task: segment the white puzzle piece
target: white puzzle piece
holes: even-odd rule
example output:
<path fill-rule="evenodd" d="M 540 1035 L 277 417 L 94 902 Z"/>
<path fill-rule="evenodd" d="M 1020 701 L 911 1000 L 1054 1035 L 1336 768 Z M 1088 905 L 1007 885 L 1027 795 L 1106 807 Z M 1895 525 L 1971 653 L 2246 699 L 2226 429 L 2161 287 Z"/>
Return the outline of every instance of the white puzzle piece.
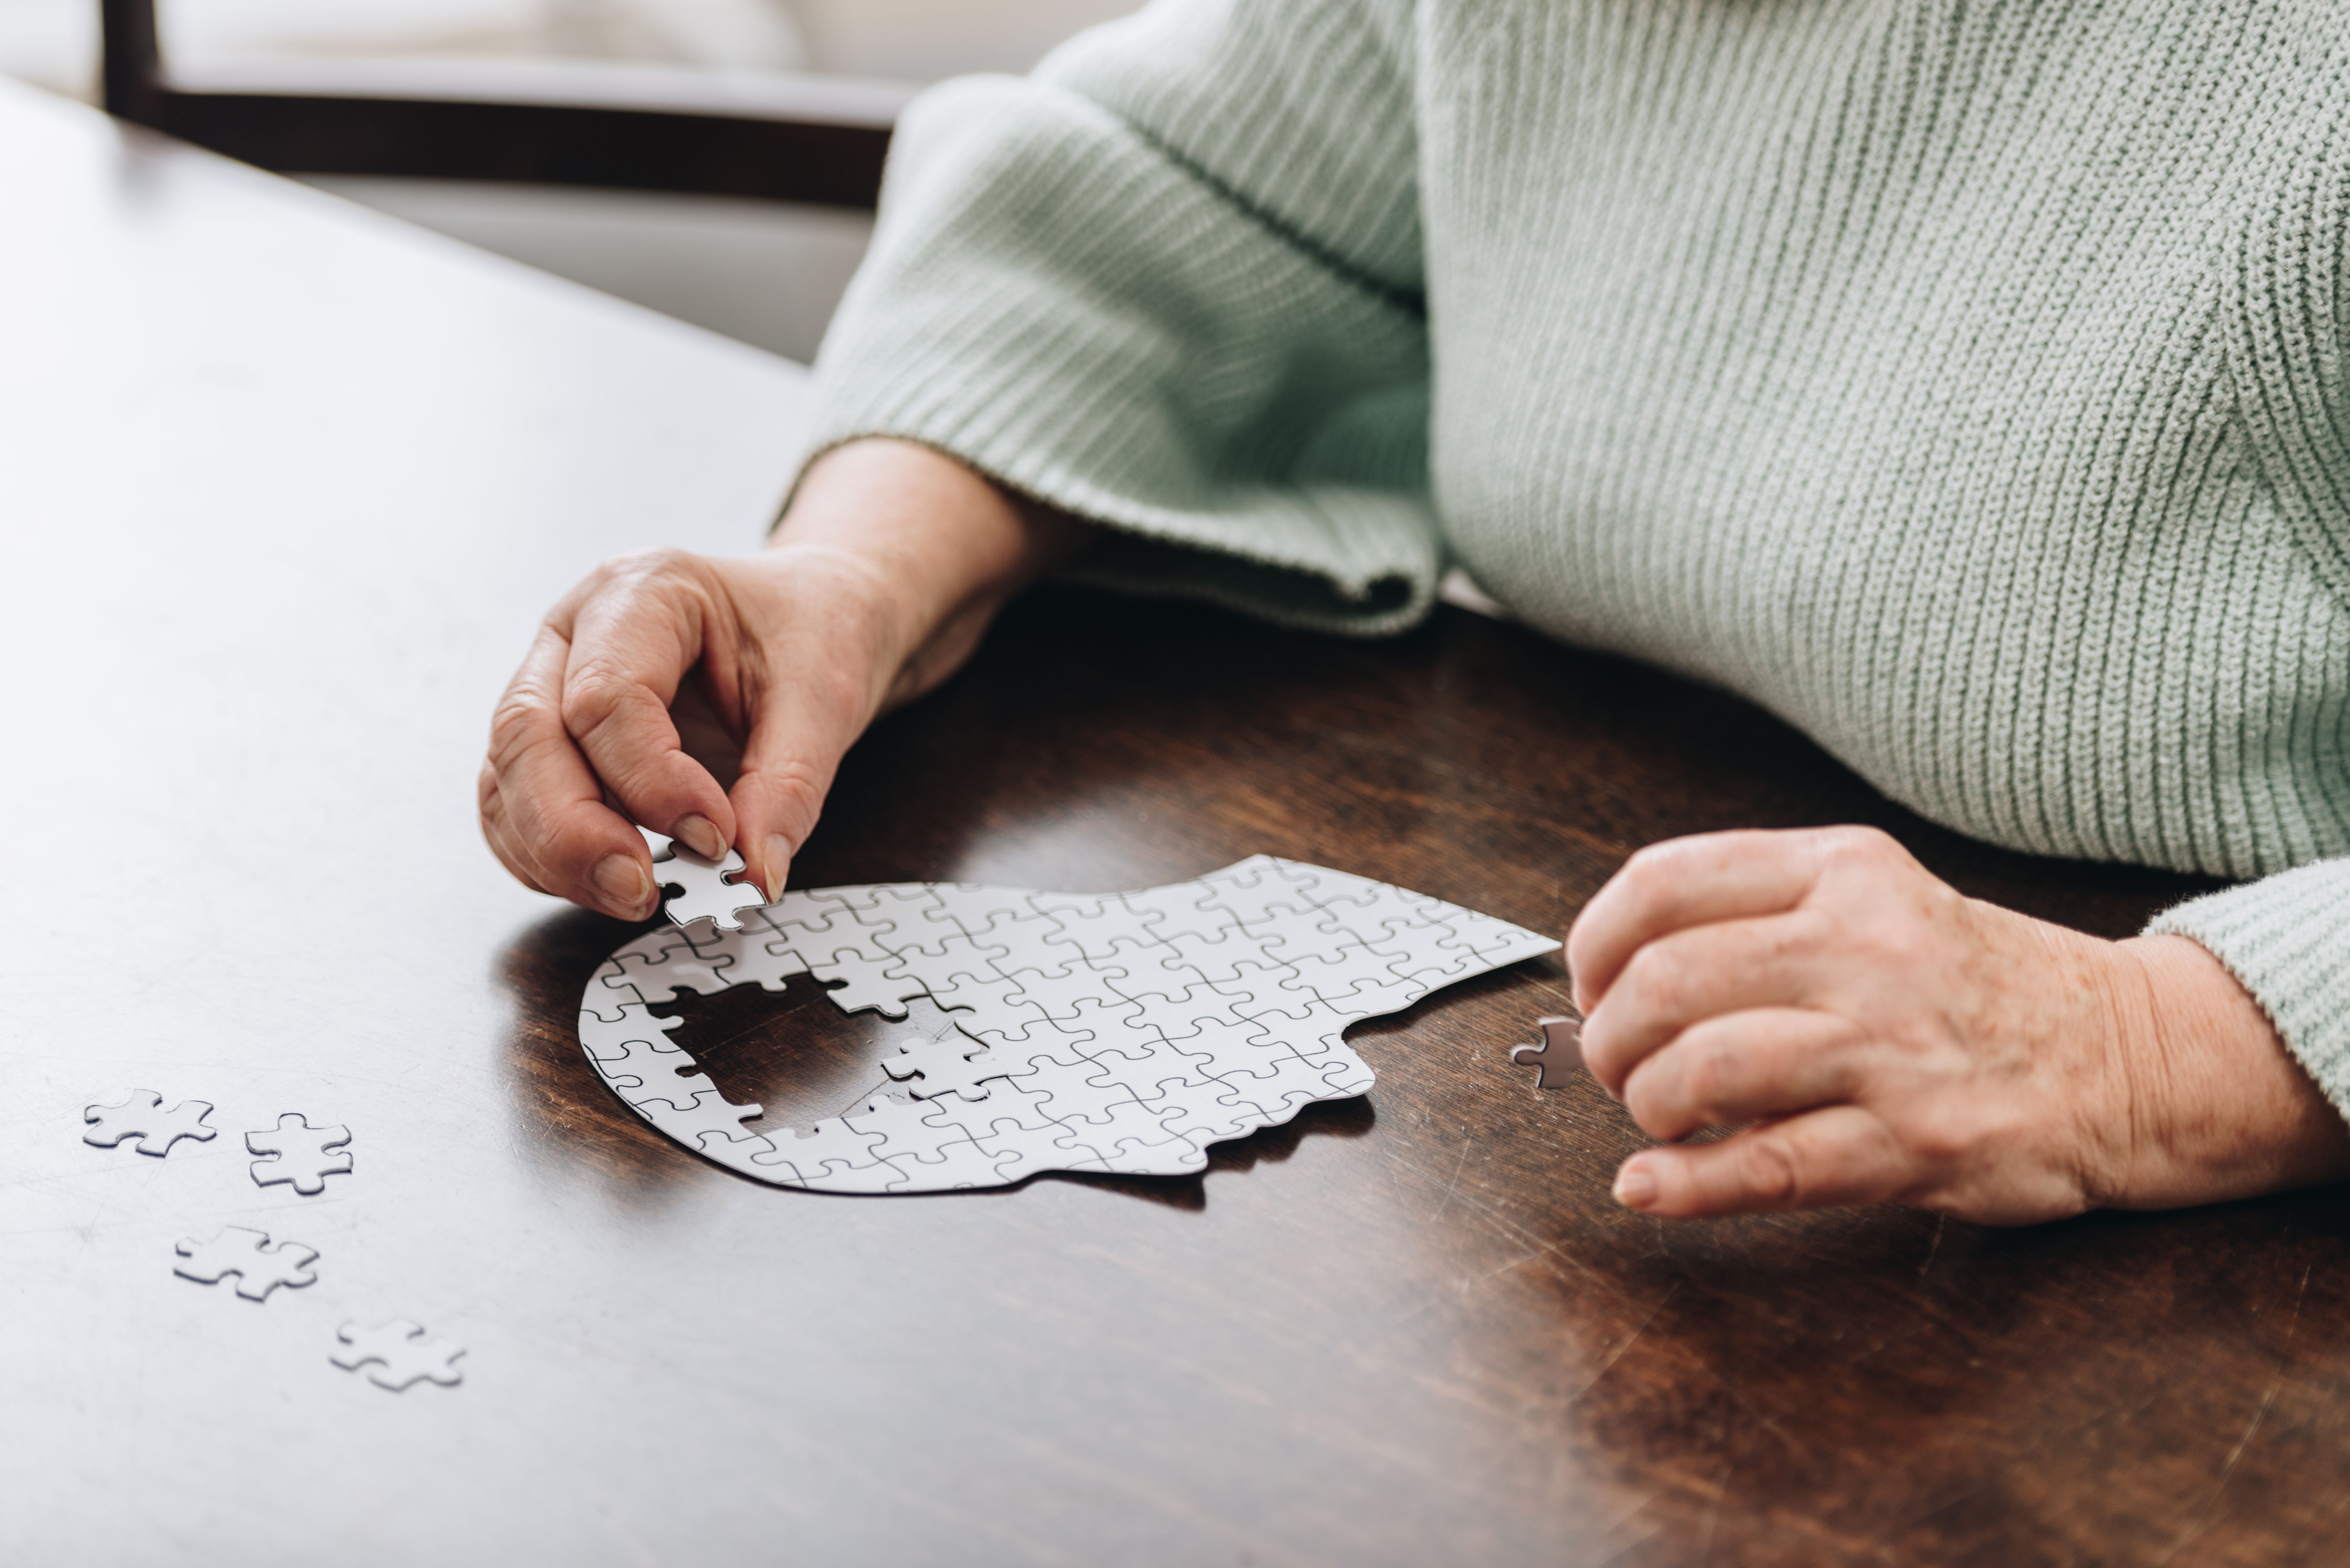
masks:
<path fill-rule="evenodd" d="M 233 1273 L 238 1277 L 235 1294 L 260 1303 L 279 1286 L 297 1289 L 316 1282 L 317 1276 L 310 1267 L 319 1257 L 315 1250 L 293 1241 L 273 1242 L 266 1233 L 245 1227 L 227 1227 L 209 1242 L 183 1240 L 175 1244 L 175 1274 L 198 1283 L 215 1284 Z"/>
<path fill-rule="evenodd" d="M 282 1113 L 276 1129 L 251 1131 L 244 1136 L 247 1152 L 265 1158 L 252 1161 L 249 1168 L 256 1186 L 291 1184 L 298 1194 L 314 1197 L 325 1189 L 324 1177 L 349 1173 L 353 1168 L 349 1131 L 342 1126 L 311 1127 L 302 1113 Z"/>
<path fill-rule="evenodd" d="M 1355 1022 L 1403 1009 L 1440 987 L 1559 949 L 1555 940 L 1404 889 L 1303 863 L 1256 857 L 1190 882 L 1124 894 L 1070 895 L 951 884 L 910 884 L 791 891 L 725 931 L 712 919 L 654 929 L 615 952 L 588 982 L 578 1022 L 583 1050 L 607 1085 L 647 1123 L 718 1163 L 769 1184 L 844 1192 L 919 1192 L 1011 1184 L 1045 1170 L 1175 1175 L 1202 1169 L 1210 1145 L 1290 1120 L 1305 1104 L 1363 1094 L 1375 1075 L 1340 1036 Z M 648 1010 L 679 994 L 752 982 L 776 992 L 799 972 L 828 984 L 837 1006 L 905 1019 L 872 1083 L 846 1110 L 802 1129 L 755 1127 L 760 1106 L 731 1101 Z"/>
<path fill-rule="evenodd" d="M 379 1386 L 397 1393 L 420 1381 L 428 1380 L 443 1386 L 456 1386 L 463 1376 L 452 1363 L 466 1354 L 464 1348 L 446 1339 L 428 1338 L 424 1328 L 410 1321 L 395 1320 L 363 1329 L 356 1324 L 345 1324 L 337 1332 L 341 1348 L 330 1353 L 330 1363 L 349 1372 L 372 1365 L 368 1379 Z"/>
<path fill-rule="evenodd" d="M 85 1143 L 98 1147 L 114 1147 L 132 1137 L 140 1140 L 134 1147 L 140 1154 L 161 1158 L 182 1138 L 210 1141 L 219 1130 L 204 1124 L 214 1107 L 203 1101 L 183 1101 L 167 1112 L 162 1109 L 162 1096 L 151 1090 L 132 1090 L 125 1100 L 112 1104 L 94 1104 L 84 1108 Z"/>
<path fill-rule="evenodd" d="M 686 926 L 701 919 L 711 919 L 722 930 L 740 930 L 738 913 L 765 904 L 764 895 L 756 885 L 744 878 L 747 867 L 739 851 L 730 849 L 723 861 L 712 861 L 681 843 L 671 842 L 653 852 L 655 879 L 663 887 L 663 911 L 677 926 Z"/>

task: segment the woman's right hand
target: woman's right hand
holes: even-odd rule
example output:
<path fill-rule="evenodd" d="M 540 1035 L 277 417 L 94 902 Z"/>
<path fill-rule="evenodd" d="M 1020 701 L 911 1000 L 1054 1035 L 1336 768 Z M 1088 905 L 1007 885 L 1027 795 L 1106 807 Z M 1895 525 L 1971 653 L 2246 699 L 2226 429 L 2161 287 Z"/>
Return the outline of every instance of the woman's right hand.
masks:
<path fill-rule="evenodd" d="M 1086 524 L 1014 497 L 953 460 L 909 442 L 870 440 L 837 448 L 811 467 L 766 551 L 738 559 L 654 549 L 605 562 L 551 610 L 495 712 L 478 791 L 483 832 L 498 858 L 525 885 L 629 920 L 650 917 L 660 898 L 639 823 L 714 859 L 739 846 L 752 878 L 772 901 L 816 820 L 839 759 L 874 716 L 933 687 L 964 662 L 993 615 L 1024 585 L 1073 556 L 1091 535 Z"/>

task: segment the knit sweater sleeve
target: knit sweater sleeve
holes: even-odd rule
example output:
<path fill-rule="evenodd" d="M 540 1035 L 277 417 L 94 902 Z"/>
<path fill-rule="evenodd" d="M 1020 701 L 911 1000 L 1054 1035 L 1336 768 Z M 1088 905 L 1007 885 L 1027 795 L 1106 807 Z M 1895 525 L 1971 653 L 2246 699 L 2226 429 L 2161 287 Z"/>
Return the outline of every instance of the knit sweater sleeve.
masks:
<path fill-rule="evenodd" d="M 1298 625 L 1372 634 L 1409 625 L 1427 612 L 1443 561 L 1427 482 L 1428 359 L 1410 74 L 1409 0 L 1161 0 L 1135 17 L 1081 36 L 1024 79 L 977 78 L 942 84 L 909 109 L 893 145 L 875 242 L 818 355 L 820 409 L 808 455 L 862 436 L 904 437 L 946 452 L 1019 491 L 1111 526 L 1078 575 L 1147 592 L 1205 597 Z"/>
<path fill-rule="evenodd" d="M 2336 1106 L 2350 1116 L 2350 934 L 2344 919 L 2350 911 L 2350 859 L 2329 858 L 2185 902 L 2158 915 L 2147 929 L 2147 934 L 2178 934 L 2191 938 L 2211 951 L 2262 1007 L 2294 1056 Z"/>

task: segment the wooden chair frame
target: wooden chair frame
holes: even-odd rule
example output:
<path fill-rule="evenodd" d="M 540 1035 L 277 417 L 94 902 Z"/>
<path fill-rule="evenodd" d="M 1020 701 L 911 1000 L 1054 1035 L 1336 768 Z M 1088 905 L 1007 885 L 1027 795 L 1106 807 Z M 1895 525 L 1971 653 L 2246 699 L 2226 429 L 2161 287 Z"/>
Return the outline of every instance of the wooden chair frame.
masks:
<path fill-rule="evenodd" d="M 497 181 L 708 193 L 866 209 L 874 206 L 899 94 L 889 88 L 843 89 L 820 78 L 762 80 L 747 91 L 742 79 L 661 72 L 658 92 L 597 93 L 613 73 L 551 71 L 526 93 L 468 94 L 463 72 L 436 82 L 427 66 L 334 67 L 184 79 L 167 70 L 162 56 L 154 0 L 101 0 L 104 105 L 112 115 L 280 172 Z"/>

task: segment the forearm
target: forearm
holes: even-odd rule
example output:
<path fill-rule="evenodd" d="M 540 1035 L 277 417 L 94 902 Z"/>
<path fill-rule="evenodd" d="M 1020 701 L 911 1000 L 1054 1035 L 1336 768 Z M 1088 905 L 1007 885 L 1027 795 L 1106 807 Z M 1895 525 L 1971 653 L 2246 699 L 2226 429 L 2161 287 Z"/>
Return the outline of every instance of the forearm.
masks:
<path fill-rule="evenodd" d="M 1426 478 L 1428 364 L 1408 48 L 1411 6 L 1393 0 L 1246 0 L 1241 5 L 1155 7 L 1098 34 L 1026 80 L 966 79 L 929 92 L 901 118 L 891 149 L 888 202 L 892 212 L 828 330 L 820 361 L 823 398 L 807 437 L 818 448 L 888 434 L 949 452 L 1010 486 L 1117 530 L 1086 567 L 1089 580 L 1355 634 L 1403 629 L 1426 615 L 1446 557 Z"/>

